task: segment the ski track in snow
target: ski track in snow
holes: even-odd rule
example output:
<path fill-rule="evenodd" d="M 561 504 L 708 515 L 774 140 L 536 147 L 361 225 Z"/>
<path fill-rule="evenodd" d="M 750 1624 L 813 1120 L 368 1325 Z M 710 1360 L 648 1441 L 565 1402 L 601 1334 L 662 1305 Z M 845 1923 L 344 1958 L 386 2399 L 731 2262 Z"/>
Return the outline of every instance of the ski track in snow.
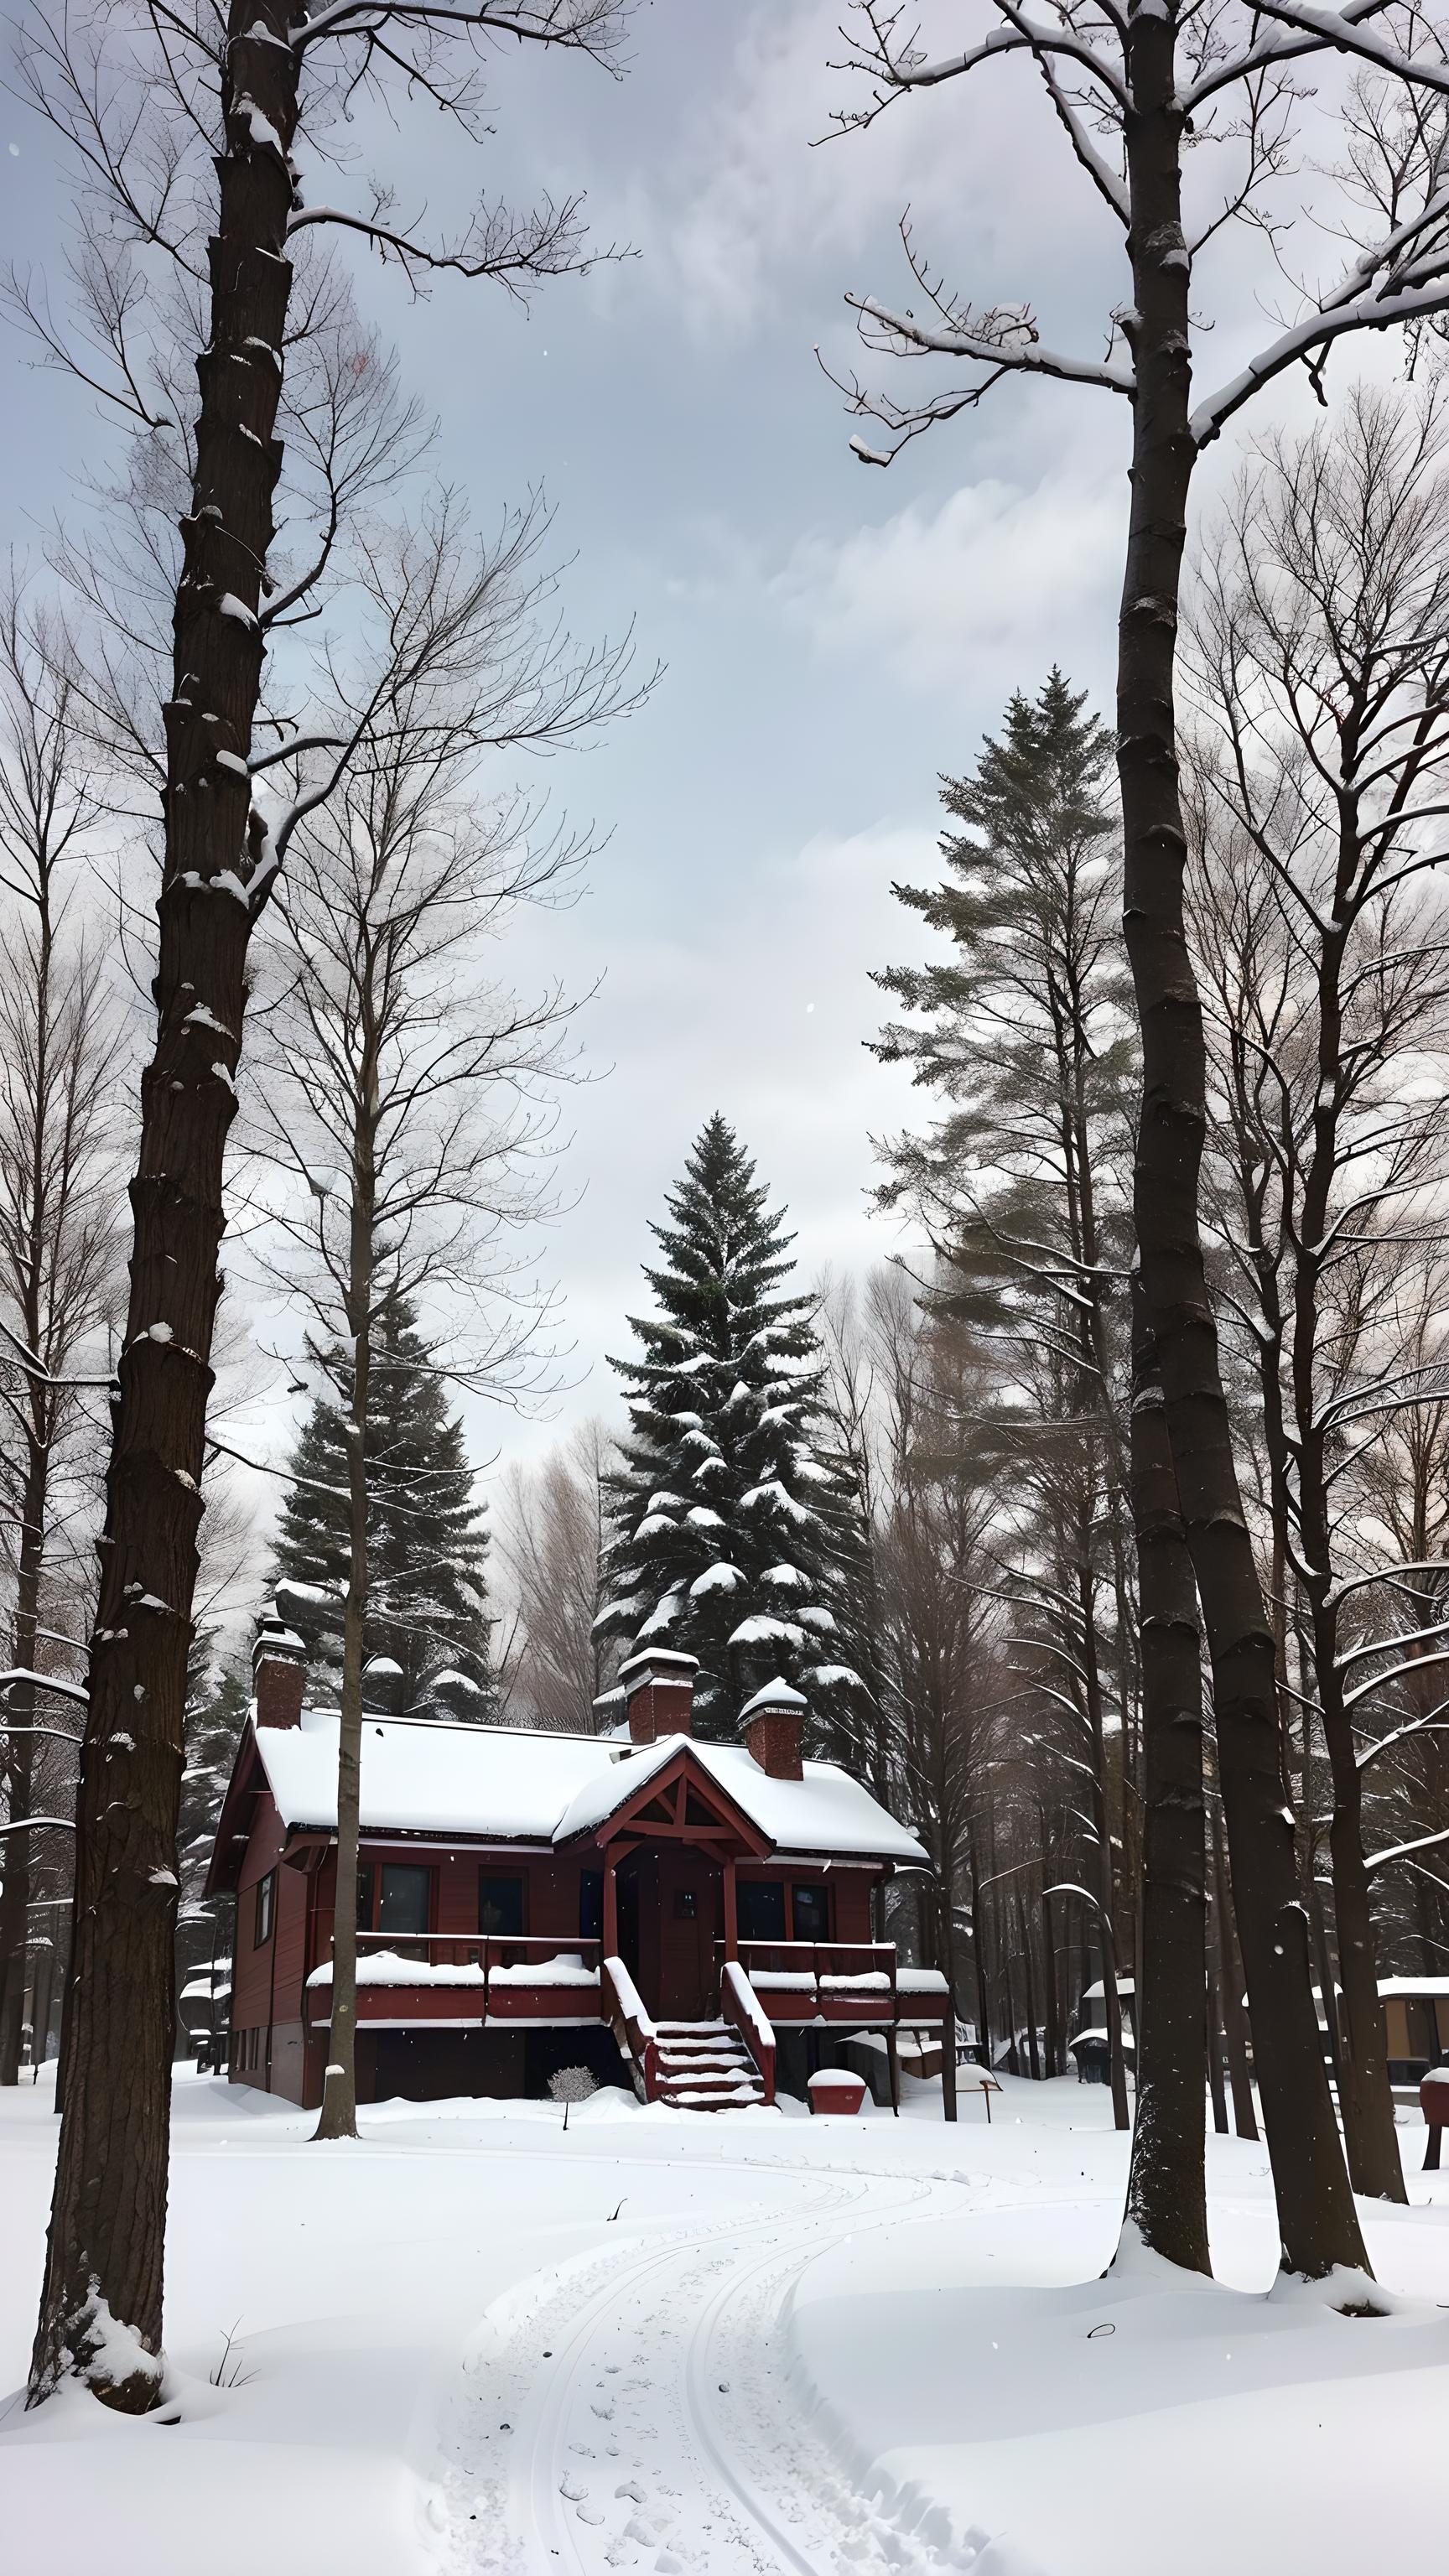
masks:
<path fill-rule="evenodd" d="M 818 2188 L 799 2204 L 758 2219 L 686 2227 L 548 2271 L 494 2305 L 463 2363 L 467 2391 L 447 2401 L 428 2515 L 447 2576 L 612 2576 L 618 2569 L 670 2576 L 904 2576 L 971 2561 L 943 2555 L 860 2494 L 806 2418 L 787 2379 L 781 2315 L 792 2284 L 827 2246 L 939 2200 L 935 2179 L 817 2178 Z"/>

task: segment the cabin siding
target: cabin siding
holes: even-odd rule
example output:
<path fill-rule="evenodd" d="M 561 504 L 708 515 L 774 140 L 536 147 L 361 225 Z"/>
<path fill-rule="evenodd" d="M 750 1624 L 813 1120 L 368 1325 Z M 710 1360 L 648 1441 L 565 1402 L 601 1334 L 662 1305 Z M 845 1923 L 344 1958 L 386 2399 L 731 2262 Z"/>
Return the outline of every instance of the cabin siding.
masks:
<path fill-rule="evenodd" d="M 234 2035 L 229 2070 L 233 2080 L 267 2090 L 269 2071 L 269 2040 L 275 2018 L 274 1987 L 282 1884 L 296 1874 L 279 1866 L 285 1835 L 274 1801 L 265 1793 L 259 1798 L 238 1883 L 233 1935 L 231 2022 L 233 2034 L 247 2034 L 246 2044 L 238 2048 Z M 267 1941 L 256 1942 L 257 1890 L 275 1872 L 272 1924 Z M 255 2031 L 261 2035 L 255 2043 L 250 2036 Z"/>

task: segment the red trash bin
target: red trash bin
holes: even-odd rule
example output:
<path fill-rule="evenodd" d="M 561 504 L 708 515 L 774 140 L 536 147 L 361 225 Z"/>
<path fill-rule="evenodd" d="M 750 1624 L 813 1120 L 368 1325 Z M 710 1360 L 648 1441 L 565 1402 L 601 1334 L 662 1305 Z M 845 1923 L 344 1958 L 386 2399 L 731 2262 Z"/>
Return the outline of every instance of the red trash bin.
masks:
<path fill-rule="evenodd" d="M 843 2069 L 823 2069 L 811 2076 L 806 2084 L 810 2113 L 854 2116 L 860 2112 L 867 2088 L 865 2078 Z"/>
<path fill-rule="evenodd" d="M 1444 2129 L 1449 2126 L 1449 2067 L 1441 2067 L 1426 2074 L 1420 2084 L 1420 2101 L 1428 2132 L 1424 2170 L 1439 2170 L 1441 2143 Z"/>

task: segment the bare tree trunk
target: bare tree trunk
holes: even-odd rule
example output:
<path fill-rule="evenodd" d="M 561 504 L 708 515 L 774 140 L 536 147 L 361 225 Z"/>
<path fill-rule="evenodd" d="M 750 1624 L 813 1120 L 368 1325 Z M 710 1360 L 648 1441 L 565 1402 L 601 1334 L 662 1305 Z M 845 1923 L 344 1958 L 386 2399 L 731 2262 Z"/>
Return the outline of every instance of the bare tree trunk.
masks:
<path fill-rule="evenodd" d="M 1078 1602 L 1082 1623 L 1087 1716 L 1092 1748 L 1092 1810 L 1098 1854 L 1097 1897 L 1100 1920 L 1105 2017 L 1109 2040 L 1109 2064 L 1115 2128 L 1125 2131 L 1130 2125 L 1117 1972 L 1115 1929 L 1115 1881 L 1106 1788 L 1105 1742 L 1096 1631 L 1089 1561 L 1083 1532 L 1077 1555 Z"/>
<path fill-rule="evenodd" d="M 1253 2099 L 1248 2043 L 1249 2033 L 1243 2000 L 1244 1977 L 1235 1924 L 1232 1892 L 1224 1849 L 1220 1811 L 1215 1803 L 1212 1815 L 1215 1896 L 1219 1938 L 1222 2016 L 1234 2110 L 1234 2124 L 1239 2137 L 1256 2141 L 1259 2133 Z"/>
<path fill-rule="evenodd" d="M 986 1956 L 985 1907 L 982 1891 L 982 1873 L 973 1836 L 970 1851 L 970 1865 L 972 1892 L 973 1949 L 976 1977 L 977 2036 L 984 2053 L 984 2063 L 989 2068 L 992 2061 L 992 2036 L 988 1969 Z"/>
<path fill-rule="evenodd" d="M 1151 2250 L 1183 2268 L 1209 2274 L 1204 2157 L 1206 1895 L 1200 1645 L 1194 1580 L 1183 1529 L 1152 1334 L 1137 1279 L 1133 1281 L 1132 1499 L 1139 1554 L 1144 1771 L 1143 1938 L 1137 1978 L 1137 2108 L 1125 2216 Z"/>
<path fill-rule="evenodd" d="M 1125 325 L 1136 365 L 1129 539 L 1119 635 L 1118 734 L 1124 829 L 1124 918 L 1142 1039 L 1144 1089 L 1133 1192 L 1143 1291 L 1156 1340 L 1179 1495 L 1212 1655 L 1219 1759 L 1285 2268 L 1310 2277 L 1368 2267 L 1317 2038 L 1306 1925 L 1298 1903 L 1292 1829 L 1283 1817 L 1273 1643 L 1239 1491 L 1198 1219 L 1198 1180 L 1206 1123 L 1205 1049 L 1200 999 L 1184 933 L 1183 874 L 1186 852 L 1176 753 L 1174 662 L 1187 498 L 1196 450 L 1190 427 L 1190 265 L 1182 229 L 1180 171 L 1184 115 L 1179 97 L 1174 20 L 1134 7 L 1125 30 L 1129 102 L 1123 119 L 1132 212 L 1133 310 Z"/>
<path fill-rule="evenodd" d="M 1018 1888 L 1016 1895 L 1016 1910 L 1019 1936 L 1023 1957 L 1027 2027 L 1029 2072 L 1033 2081 L 1041 2080 L 1042 2069 L 1040 2061 L 1034 1976 L 1029 1921 L 1024 1898 Z"/>
<path fill-rule="evenodd" d="M 1060 2007 L 1055 1944 L 1055 1925 L 1049 1900 L 1043 1897 L 1041 1907 L 1044 1983 L 1045 2036 L 1048 2074 L 1053 2077 L 1062 2073 L 1064 2065 L 1064 2039 Z M 1051 1875 L 1047 1856 L 1044 1818 L 1041 1822 L 1042 1860 L 1044 1879 Z"/>
<path fill-rule="evenodd" d="M 1310 1879 L 1308 1901 L 1325 2025 L 1335 2084 L 1341 2105 L 1344 2095 L 1344 2054 L 1343 2037 L 1338 2010 L 1332 1959 L 1329 1946 L 1321 1892 L 1310 1861 Z"/>
<path fill-rule="evenodd" d="M 1343 2052 L 1338 2068 L 1346 2148 L 1355 2188 L 1365 2196 L 1407 2203 L 1388 2072 L 1386 2027 L 1378 1993 L 1376 1948 L 1362 1830 L 1362 1782 L 1352 1730 L 1340 1707 L 1331 1727 L 1320 1674 L 1334 1801 L 1329 1840 L 1333 1866 L 1334 1904 L 1343 1997 Z"/>
<path fill-rule="evenodd" d="M 176 598 L 173 697 L 166 710 L 167 770 L 155 1053 L 143 1077 L 139 1165 L 130 1192 L 134 1229 L 129 1308 L 119 1367 L 79 1799 L 66 2093 L 29 2402 L 38 2403 L 70 2369 L 119 2411 L 145 2412 L 159 2394 L 177 1887 L 175 1854 L 212 1340 L 223 1220 L 221 1185 L 246 997 L 249 759 L 264 649 L 258 614 L 279 461 L 275 427 L 292 268 L 286 256 L 300 59 L 287 39 L 306 12 L 300 0 L 231 0 L 222 73 L 217 233 L 210 247 L 209 334 L 200 358 L 195 477 Z M 117 2327 L 133 2340 L 119 2359 Z"/>
<path fill-rule="evenodd" d="M 348 1585 L 345 1599 L 337 1795 L 338 1821 L 332 1969 L 332 2014 L 323 2101 L 315 2134 L 317 2141 L 356 2137 L 357 1904 L 365 1631 L 368 1605 L 368 1432 L 375 1259 L 376 1149 L 372 1108 L 377 1096 L 376 1068 L 369 1055 L 364 1064 L 354 1156 L 347 1304 L 353 1351 L 348 1453 L 350 1527 Z M 364 992 L 364 1010 L 372 998 Z"/>
<path fill-rule="evenodd" d="M 1215 2133 L 1226 2136 L 1229 2126 L 1223 2072 L 1223 2039 L 1221 2023 L 1221 1968 L 1214 1942 L 1214 1963 L 1209 1974 L 1206 2001 L 1206 2043 L 1209 2083 Z"/>
<path fill-rule="evenodd" d="M 31 1879 L 31 1835 L 23 1831 L 6 1835 L 3 1851 L 3 1883 L 0 1887 L 0 2086 L 18 2083 Z M 14 1668 L 28 1672 L 36 1670 L 40 1588 L 47 1517 L 49 1442 L 30 1435 L 24 1484 L 13 1637 Z M 36 1693 L 32 1683 L 12 1684 L 0 1725 L 0 1733 L 13 1726 L 5 1775 L 10 1824 L 17 1825 L 32 1814 L 33 1736 L 26 1731 L 36 1723 Z"/>

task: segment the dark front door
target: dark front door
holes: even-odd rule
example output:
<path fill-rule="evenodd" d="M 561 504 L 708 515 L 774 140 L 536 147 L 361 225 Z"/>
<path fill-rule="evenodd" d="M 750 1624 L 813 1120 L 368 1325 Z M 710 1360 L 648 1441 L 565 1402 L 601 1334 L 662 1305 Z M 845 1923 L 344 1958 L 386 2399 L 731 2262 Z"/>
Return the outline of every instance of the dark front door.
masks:
<path fill-rule="evenodd" d="M 719 1864 L 686 1845 L 661 1848 L 659 1870 L 661 1964 L 659 2014 L 666 2020 L 716 2019 L 720 2010 L 715 1948 L 723 1933 L 722 1877 Z"/>

